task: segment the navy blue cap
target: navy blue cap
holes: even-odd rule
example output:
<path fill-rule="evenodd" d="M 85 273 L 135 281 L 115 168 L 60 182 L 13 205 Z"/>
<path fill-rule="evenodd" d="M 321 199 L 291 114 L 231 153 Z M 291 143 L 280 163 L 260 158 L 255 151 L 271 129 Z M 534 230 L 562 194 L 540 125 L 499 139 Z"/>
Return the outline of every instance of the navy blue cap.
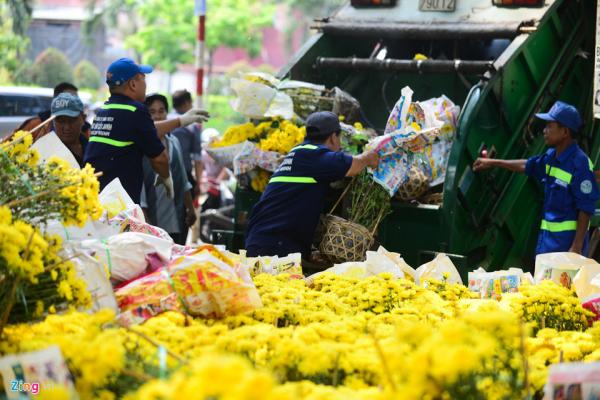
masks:
<path fill-rule="evenodd" d="M 553 122 L 557 122 L 568 128 L 573 132 L 578 132 L 582 125 L 583 124 L 582 119 L 577 109 L 571 105 L 557 100 L 547 113 L 539 113 L 535 114 L 536 117 L 543 120 Z"/>
<path fill-rule="evenodd" d="M 84 107 L 82 102 L 78 96 L 65 92 L 60 94 L 54 98 L 51 104 L 51 114 L 58 117 L 59 116 L 77 117 L 83 113 Z"/>
<path fill-rule="evenodd" d="M 139 73 L 147 74 L 152 72 L 153 68 L 148 65 L 139 65 L 129 58 L 122 58 L 115 61 L 108 67 L 106 74 L 106 83 L 110 86 L 120 86 L 132 78 Z"/>
<path fill-rule="evenodd" d="M 338 116 L 334 113 L 329 111 L 319 111 L 309 115 L 306 121 L 306 130 L 308 138 L 326 137 L 333 133 L 342 131 Z"/>

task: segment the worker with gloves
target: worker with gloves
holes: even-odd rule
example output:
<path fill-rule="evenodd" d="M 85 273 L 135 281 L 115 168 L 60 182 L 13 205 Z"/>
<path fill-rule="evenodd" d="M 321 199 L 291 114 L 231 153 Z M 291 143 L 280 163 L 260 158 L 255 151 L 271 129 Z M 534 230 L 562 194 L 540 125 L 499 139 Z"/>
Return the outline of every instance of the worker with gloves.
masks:
<path fill-rule="evenodd" d="M 578 110 L 573 106 L 557 100 L 548 113 L 535 114 L 537 118 L 546 121 L 544 132 L 545 142 L 550 148 L 546 153 L 526 159 L 512 160 L 500 160 L 488 158 L 478 158 L 473 165 L 473 171 L 481 171 L 495 166 L 516 172 L 521 172 L 541 182 L 544 186 L 544 200 L 541 227 L 535 254 L 554 252 L 573 252 L 587 256 L 588 238 L 587 233 L 591 217 L 595 210 L 595 203 L 600 197 L 593 170 L 592 162 L 577 144 L 575 138 L 582 126 L 582 121 Z"/>
<path fill-rule="evenodd" d="M 341 128 L 337 114 L 326 111 L 309 114 L 306 123 L 306 141 L 292 149 L 275 171 L 258 203 L 254 206 L 249 221 L 245 243 L 248 256 L 285 256 L 291 253 L 300 252 L 305 260 L 310 260 L 312 242 L 320 215 L 325 205 L 325 197 L 331 183 L 347 176 L 355 176 L 368 166 L 376 168 L 380 157 L 375 151 L 370 151 L 354 157 L 341 152 L 340 134 Z"/>
<path fill-rule="evenodd" d="M 137 65 L 132 59 L 122 58 L 109 65 L 106 75 L 106 79 L 111 96 L 97 113 L 92 125 L 90 137 L 84 156 L 84 162 L 89 163 L 98 171 L 104 173 L 99 179 L 101 189 L 117 177 L 133 201 L 139 204 L 143 180 L 142 160 L 144 156 L 148 157 L 153 170 L 157 173 L 156 184 L 164 184 L 168 197 L 173 198 L 173 182 L 169 172 L 169 162 L 167 153 L 160 139 L 169 132 L 178 127 L 206 121 L 209 116 L 205 110 L 192 109 L 178 118 L 154 123 L 144 102 L 146 93 L 145 74 L 152 72 L 152 67 L 145 65 Z"/>

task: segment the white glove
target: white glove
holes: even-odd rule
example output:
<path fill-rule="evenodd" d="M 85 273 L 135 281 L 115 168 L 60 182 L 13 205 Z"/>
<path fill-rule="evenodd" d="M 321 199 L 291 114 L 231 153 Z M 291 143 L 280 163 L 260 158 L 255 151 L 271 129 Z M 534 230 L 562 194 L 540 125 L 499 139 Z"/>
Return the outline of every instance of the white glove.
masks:
<path fill-rule="evenodd" d="M 210 116 L 208 112 L 202 109 L 192 108 L 181 116 L 179 118 L 181 127 L 189 125 L 193 123 L 200 123 L 204 122 L 208 120 Z"/>
<path fill-rule="evenodd" d="M 158 186 L 162 184 L 165 186 L 166 194 L 169 199 L 173 199 L 174 197 L 174 190 L 173 181 L 171 176 L 170 174 L 167 178 L 163 178 L 159 175 L 156 175 L 154 186 Z"/>

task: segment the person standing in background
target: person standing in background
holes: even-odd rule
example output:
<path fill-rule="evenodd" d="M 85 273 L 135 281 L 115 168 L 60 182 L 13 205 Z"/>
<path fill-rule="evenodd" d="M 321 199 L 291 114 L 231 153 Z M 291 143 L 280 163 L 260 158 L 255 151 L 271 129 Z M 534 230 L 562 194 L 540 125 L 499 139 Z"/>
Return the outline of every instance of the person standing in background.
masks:
<path fill-rule="evenodd" d="M 161 140 L 168 154 L 170 173 L 173 179 L 174 199 L 168 197 L 164 187 L 154 185 L 156 177 L 148 159 L 146 157 L 143 162 L 144 184 L 142 191 L 140 204 L 144 211 L 149 223 L 164 229 L 173 239 L 178 244 L 184 245 L 186 240 L 188 228 L 194 224 L 196 218 L 191 195 L 192 186 L 187 179 L 180 147 L 178 139 L 167 133 Z M 145 103 L 149 110 L 150 115 L 153 121 L 158 122 L 166 120 L 168 109 L 168 103 L 165 96 L 158 94 L 154 94 L 146 97 Z"/>
<path fill-rule="evenodd" d="M 188 179 L 193 187 L 193 196 L 195 200 L 200 194 L 200 184 L 203 173 L 201 138 L 201 126 L 195 123 L 186 126 L 182 126 L 172 131 L 171 134 L 178 139 L 181 146 L 185 168 Z M 172 96 L 173 106 L 179 115 L 186 113 L 192 108 L 192 98 L 190 93 L 186 90 L 177 90 Z"/>

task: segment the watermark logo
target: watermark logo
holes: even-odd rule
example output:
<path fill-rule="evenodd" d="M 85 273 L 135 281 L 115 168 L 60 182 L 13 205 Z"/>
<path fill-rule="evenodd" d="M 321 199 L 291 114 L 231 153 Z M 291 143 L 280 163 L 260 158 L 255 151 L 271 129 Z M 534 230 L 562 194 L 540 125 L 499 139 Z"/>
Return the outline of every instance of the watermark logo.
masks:
<path fill-rule="evenodd" d="M 40 390 L 40 384 L 36 382 L 31 383 L 25 382 L 21 380 L 11 380 L 11 391 L 15 392 L 26 393 L 30 393 L 34 395 L 39 394 Z"/>

